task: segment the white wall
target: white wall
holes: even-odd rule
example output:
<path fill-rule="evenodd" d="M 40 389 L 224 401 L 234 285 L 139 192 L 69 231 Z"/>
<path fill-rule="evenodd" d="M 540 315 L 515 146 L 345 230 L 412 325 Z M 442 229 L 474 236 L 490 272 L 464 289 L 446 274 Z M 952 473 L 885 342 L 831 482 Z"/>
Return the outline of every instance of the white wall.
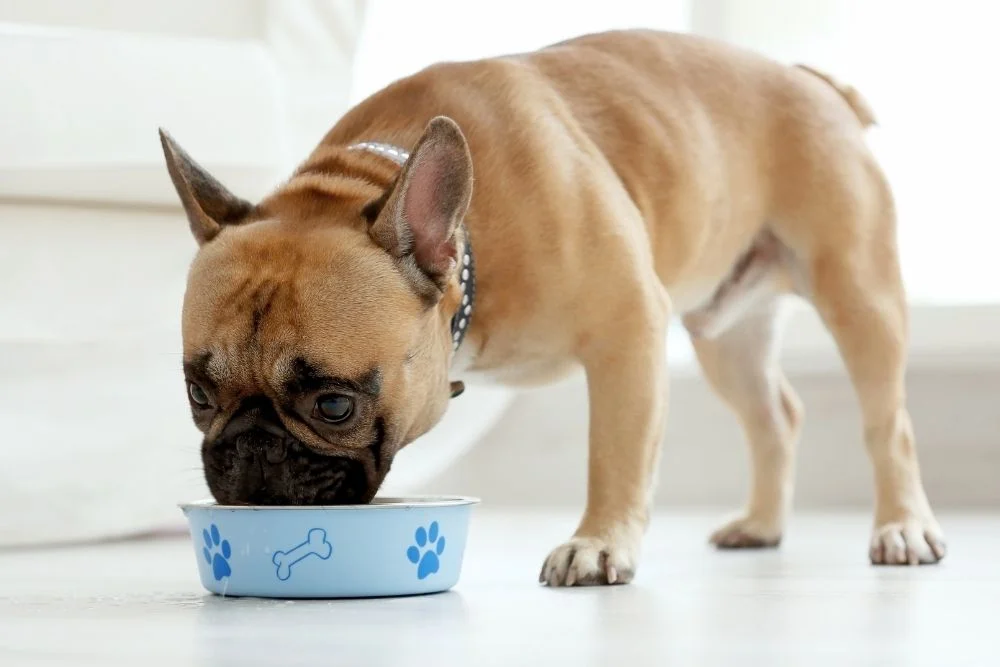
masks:
<path fill-rule="evenodd" d="M 14 24 L 77 29 L 92 29 L 134 34 L 150 34 L 188 38 L 195 37 L 222 39 L 255 39 L 261 34 L 263 26 L 263 9 L 261 0 L 213 0 L 209 3 L 198 0 L 172 0 L 168 2 L 136 2 L 132 0 L 0 0 L 0 20 Z"/>
<path fill-rule="evenodd" d="M 279 73 L 261 42 L 250 39 L 259 32 L 260 2 L 223 2 L 199 12 L 201 3 L 57 2 L 0 2 L 0 90 L 4 90 L 4 123 L 0 125 L 0 374 L 0 505 L 0 544 L 104 536 L 151 529 L 175 519 L 174 501 L 206 493 L 198 468 L 197 441 L 178 382 L 180 364 L 178 318 L 185 273 L 194 249 L 164 169 L 156 129 L 164 125 L 239 191 L 259 195 L 269 187 L 285 149 Z"/>
<path fill-rule="evenodd" d="M 870 132 L 870 141 L 893 186 L 897 202 L 903 271 L 911 301 L 920 304 L 1000 304 L 1000 263 L 996 262 L 994 249 L 1000 244 L 1000 209 L 994 196 L 995 156 L 1000 149 L 1000 99 L 990 82 L 995 80 L 1000 51 L 995 28 L 1000 19 L 1000 4 L 975 0 L 928 1 L 904 3 L 893 0 L 701 0 L 692 6 L 695 31 L 746 46 L 786 62 L 807 62 L 831 72 L 858 88 L 871 104 L 880 125 Z"/>

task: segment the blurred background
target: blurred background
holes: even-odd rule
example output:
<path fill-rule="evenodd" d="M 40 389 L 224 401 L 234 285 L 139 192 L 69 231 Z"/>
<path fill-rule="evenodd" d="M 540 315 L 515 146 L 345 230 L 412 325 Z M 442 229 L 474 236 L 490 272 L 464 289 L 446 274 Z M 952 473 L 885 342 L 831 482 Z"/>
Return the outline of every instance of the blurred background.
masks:
<path fill-rule="evenodd" d="M 164 168 L 155 129 L 162 125 L 227 186 L 249 199 L 264 194 L 284 177 L 349 106 L 393 80 L 439 60 L 469 59 L 532 49 L 578 34 L 614 28 L 645 27 L 700 33 L 753 48 L 783 61 L 809 63 L 853 84 L 869 99 L 880 122 L 870 139 L 896 190 L 905 278 L 913 306 L 908 387 L 928 493 L 938 509 L 1000 507 L 1000 307 L 1000 219 L 995 192 L 1000 141 L 1000 99 L 995 92 L 1000 5 L 972 0 L 909 2 L 885 0 L 619 0 L 609 3 L 429 0 L 0 0 L 0 508 L 0 545 L 114 537 L 181 525 L 175 502 L 206 495 L 181 375 L 179 318 L 186 268 L 196 249 Z M 472 386 L 452 407 L 441 427 L 403 452 L 385 490 L 475 494 L 494 504 L 580 506 L 584 495 L 587 413 L 581 377 L 556 386 L 515 395 L 499 388 Z M 857 407 L 832 343 L 809 309 L 797 310 L 786 340 L 785 366 L 807 405 L 796 504 L 813 507 L 869 506 L 871 490 Z M 734 510 L 745 498 L 746 456 L 738 426 L 697 375 L 684 332 L 671 331 L 672 397 L 658 503 Z"/>

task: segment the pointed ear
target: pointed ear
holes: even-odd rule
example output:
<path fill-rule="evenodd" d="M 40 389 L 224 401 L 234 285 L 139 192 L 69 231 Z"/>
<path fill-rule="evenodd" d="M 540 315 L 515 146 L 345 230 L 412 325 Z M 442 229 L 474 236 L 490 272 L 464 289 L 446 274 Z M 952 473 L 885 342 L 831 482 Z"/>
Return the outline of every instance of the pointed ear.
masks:
<path fill-rule="evenodd" d="M 188 218 L 191 231 L 200 246 L 207 243 L 221 231 L 223 225 L 241 223 L 254 207 L 250 203 L 234 195 L 192 159 L 170 136 L 166 131 L 160 128 L 159 133 L 168 171 Z"/>
<path fill-rule="evenodd" d="M 402 170 L 382 209 L 372 223 L 369 231 L 372 238 L 388 252 L 400 260 L 404 273 L 412 282 L 416 291 L 436 302 L 457 267 L 458 255 L 455 233 L 468 209 L 472 192 L 472 160 L 465 138 L 455 121 L 445 117 L 435 117 L 428 125 Z"/>

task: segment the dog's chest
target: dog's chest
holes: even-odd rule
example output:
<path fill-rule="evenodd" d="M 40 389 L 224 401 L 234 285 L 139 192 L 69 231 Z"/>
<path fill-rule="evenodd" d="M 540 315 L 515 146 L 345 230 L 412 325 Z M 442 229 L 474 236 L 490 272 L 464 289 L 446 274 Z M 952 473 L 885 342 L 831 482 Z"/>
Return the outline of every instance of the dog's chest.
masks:
<path fill-rule="evenodd" d="M 450 373 L 451 380 L 461 380 L 469 384 L 520 386 L 535 386 L 567 377 L 581 368 L 578 362 L 565 354 L 536 349 L 526 346 L 514 353 L 505 354 L 501 364 L 491 360 L 496 356 L 490 351 L 483 353 L 473 341 L 469 341 L 458 350 L 454 358 Z"/>

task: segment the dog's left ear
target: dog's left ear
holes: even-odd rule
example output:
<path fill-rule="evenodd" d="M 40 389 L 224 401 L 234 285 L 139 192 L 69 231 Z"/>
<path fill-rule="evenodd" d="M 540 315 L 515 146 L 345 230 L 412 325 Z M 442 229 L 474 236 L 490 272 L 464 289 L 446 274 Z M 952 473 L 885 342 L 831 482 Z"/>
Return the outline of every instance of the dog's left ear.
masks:
<path fill-rule="evenodd" d="M 457 267 L 458 253 L 455 234 L 468 209 L 472 192 L 472 160 L 467 143 L 458 125 L 451 119 L 440 116 L 431 120 L 403 168 L 384 205 L 377 211 L 369 229 L 371 237 L 388 252 L 400 261 L 401 268 L 419 294 L 434 301 L 438 299 Z"/>

